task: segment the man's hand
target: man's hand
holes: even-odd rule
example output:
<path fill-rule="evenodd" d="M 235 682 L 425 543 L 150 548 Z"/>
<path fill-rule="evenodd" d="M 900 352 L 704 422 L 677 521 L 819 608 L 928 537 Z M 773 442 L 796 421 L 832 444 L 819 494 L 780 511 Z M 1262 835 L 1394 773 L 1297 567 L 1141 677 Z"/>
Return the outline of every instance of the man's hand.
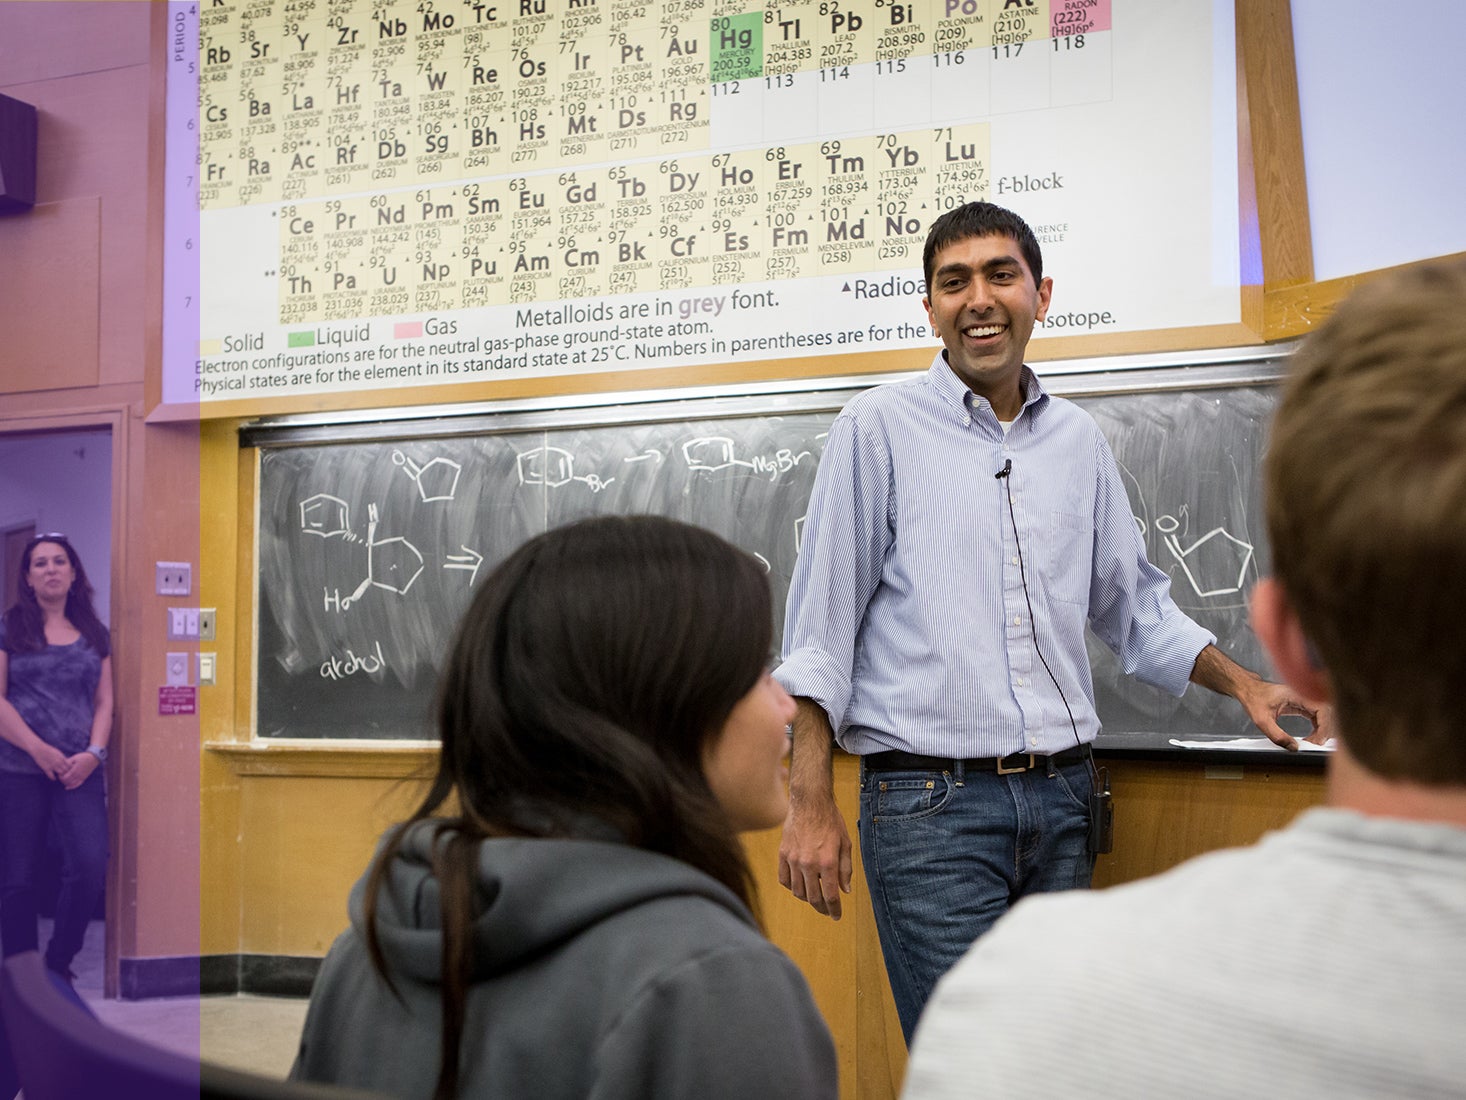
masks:
<path fill-rule="evenodd" d="M 837 807 L 833 789 L 833 733 L 824 709 L 811 699 L 797 696 L 790 767 L 790 801 L 779 849 L 778 880 L 797 899 L 807 901 L 818 912 L 838 921 L 842 915 L 841 894 L 851 892 L 852 870 L 852 847 L 848 830 Z"/>
<path fill-rule="evenodd" d="M 1336 736 L 1333 707 L 1329 705 L 1319 705 L 1313 719 L 1315 727 L 1314 732 L 1304 739 L 1310 742 L 1322 745 L 1334 740 Z"/>
<path fill-rule="evenodd" d="M 1286 716 L 1300 716 L 1309 720 L 1315 729 L 1306 739 L 1320 745 L 1333 736 L 1331 710 L 1310 703 L 1284 685 L 1267 681 L 1232 661 L 1213 645 L 1207 645 L 1198 656 L 1190 678 L 1193 682 L 1216 692 L 1232 696 L 1243 708 L 1254 725 L 1272 741 L 1290 751 L 1299 751 L 1298 742 L 1278 725 L 1278 718 Z"/>
<path fill-rule="evenodd" d="M 1257 679 L 1252 684 L 1242 687 L 1236 697 L 1256 727 L 1271 740 L 1290 751 L 1299 751 L 1298 741 L 1282 729 L 1277 720 L 1284 716 L 1300 716 L 1309 720 L 1315 729 L 1306 739 L 1321 744 L 1330 736 L 1325 730 L 1319 710 L 1297 696 L 1285 685 Z"/>
<path fill-rule="evenodd" d="M 783 830 L 779 852 L 778 878 L 781 885 L 790 890 L 796 899 L 807 901 L 818 912 L 838 921 L 842 914 L 841 893 L 850 893 L 852 876 L 852 847 L 847 827 L 832 797 L 815 797 L 797 804 L 792 800 Z"/>

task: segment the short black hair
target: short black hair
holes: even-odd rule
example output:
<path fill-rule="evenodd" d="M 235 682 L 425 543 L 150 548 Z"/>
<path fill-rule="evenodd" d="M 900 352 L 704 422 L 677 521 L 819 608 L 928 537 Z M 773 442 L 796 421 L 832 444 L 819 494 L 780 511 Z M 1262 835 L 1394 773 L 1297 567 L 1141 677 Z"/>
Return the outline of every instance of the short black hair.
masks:
<path fill-rule="evenodd" d="M 931 225 L 923 252 L 924 278 L 929 296 L 935 260 L 938 253 L 950 244 L 973 237 L 1008 236 L 1016 241 L 1037 286 L 1042 280 L 1042 254 L 1037 240 L 1028 224 L 1018 215 L 1003 207 L 980 201 L 965 204 L 945 213 Z"/>

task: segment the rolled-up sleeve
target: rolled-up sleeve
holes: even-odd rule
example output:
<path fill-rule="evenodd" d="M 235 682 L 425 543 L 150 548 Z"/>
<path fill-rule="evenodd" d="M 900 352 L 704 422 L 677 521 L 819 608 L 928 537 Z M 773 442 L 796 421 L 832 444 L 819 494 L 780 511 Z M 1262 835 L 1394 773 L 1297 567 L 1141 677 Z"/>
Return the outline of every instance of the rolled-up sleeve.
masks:
<path fill-rule="evenodd" d="M 1125 672 L 1178 697 L 1184 693 L 1198 653 L 1217 638 L 1179 610 L 1170 596 L 1170 579 L 1148 560 L 1112 451 L 1096 430 L 1095 542 L 1089 617 L 1092 631 L 1117 655 Z"/>
<path fill-rule="evenodd" d="M 890 454 L 879 431 L 868 431 L 860 424 L 857 413 L 848 408 L 833 423 L 824 448 L 804 523 L 799 556 L 791 583 L 786 610 L 783 661 L 774 676 L 791 695 L 810 698 L 823 706 L 835 731 L 841 728 L 852 695 L 852 673 L 861 625 L 880 580 L 893 529 Z"/>

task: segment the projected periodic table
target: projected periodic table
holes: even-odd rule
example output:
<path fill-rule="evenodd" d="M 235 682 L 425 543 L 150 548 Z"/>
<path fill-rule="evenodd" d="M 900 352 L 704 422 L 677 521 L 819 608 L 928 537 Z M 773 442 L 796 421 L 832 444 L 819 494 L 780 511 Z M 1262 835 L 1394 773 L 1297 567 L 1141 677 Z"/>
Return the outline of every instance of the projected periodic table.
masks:
<path fill-rule="evenodd" d="M 1095 159 L 1106 134 L 1164 163 L 1178 224 L 1210 226 L 1218 209 L 1235 218 L 1235 194 L 1216 193 L 1211 153 L 1213 5 L 1189 5 L 1183 16 L 1155 0 L 1118 0 L 1114 14 L 1135 20 L 1124 34 L 1112 26 L 1111 0 L 793 0 L 751 9 L 734 0 L 216 0 L 191 6 L 197 33 L 196 199 L 201 243 L 198 353 L 185 378 L 197 401 L 535 373 L 569 373 L 930 344 L 919 310 L 921 242 L 939 213 L 976 198 L 1012 205 L 1027 215 L 1051 257 L 1112 231 L 1127 201 L 1150 217 L 1166 211 Z M 1187 248 L 1187 259 L 1140 301 L 1113 301 L 1114 278 L 1068 280 L 1054 322 L 1073 331 L 1120 331 L 1236 320 L 1236 275 L 1216 281 L 1208 248 L 1160 237 L 1154 248 Z"/>

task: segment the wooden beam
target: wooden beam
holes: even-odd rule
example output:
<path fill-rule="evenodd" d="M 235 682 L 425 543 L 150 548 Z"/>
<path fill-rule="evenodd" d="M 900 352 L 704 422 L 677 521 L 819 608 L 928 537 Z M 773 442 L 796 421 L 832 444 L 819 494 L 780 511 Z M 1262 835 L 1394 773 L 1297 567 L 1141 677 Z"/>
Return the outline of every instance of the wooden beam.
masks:
<path fill-rule="evenodd" d="M 1341 301 L 1358 286 L 1378 276 L 1433 261 L 1423 260 L 1324 281 L 1266 290 L 1264 307 L 1264 337 L 1269 341 L 1301 336 L 1311 331 L 1331 314 Z M 1466 261 L 1466 251 L 1440 258 L 1444 260 Z"/>
<path fill-rule="evenodd" d="M 1289 0 L 1239 0 L 1236 7 L 1237 48 L 1243 77 L 1239 90 L 1245 123 L 1250 137 L 1264 282 L 1266 290 L 1313 282 L 1313 261 L 1290 6 Z"/>

